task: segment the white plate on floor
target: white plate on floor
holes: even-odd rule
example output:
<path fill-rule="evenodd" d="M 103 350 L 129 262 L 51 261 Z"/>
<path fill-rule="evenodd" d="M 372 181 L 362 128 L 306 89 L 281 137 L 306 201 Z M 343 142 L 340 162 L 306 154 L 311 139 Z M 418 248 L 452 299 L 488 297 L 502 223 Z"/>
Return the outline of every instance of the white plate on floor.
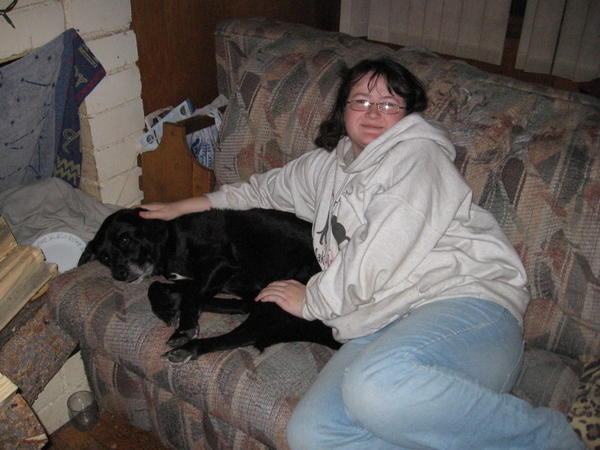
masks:
<path fill-rule="evenodd" d="M 61 273 L 76 267 L 78 261 L 85 248 L 85 242 L 80 238 L 72 233 L 64 232 L 53 232 L 41 236 L 30 245 L 41 248 L 47 261 L 57 264 L 59 272 Z"/>

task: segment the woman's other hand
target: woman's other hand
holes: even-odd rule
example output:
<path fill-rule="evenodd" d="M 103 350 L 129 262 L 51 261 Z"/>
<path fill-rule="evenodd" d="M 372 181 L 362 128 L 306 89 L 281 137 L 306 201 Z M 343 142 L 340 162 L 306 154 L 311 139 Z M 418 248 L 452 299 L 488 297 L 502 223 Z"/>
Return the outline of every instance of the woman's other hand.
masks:
<path fill-rule="evenodd" d="M 273 302 L 287 312 L 297 317 L 302 318 L 302 312 L 306 290 L 306 286 L 295 280 L 274 281 L 264 288 L 256 297 L 256 301 L 267 302 Z"/>

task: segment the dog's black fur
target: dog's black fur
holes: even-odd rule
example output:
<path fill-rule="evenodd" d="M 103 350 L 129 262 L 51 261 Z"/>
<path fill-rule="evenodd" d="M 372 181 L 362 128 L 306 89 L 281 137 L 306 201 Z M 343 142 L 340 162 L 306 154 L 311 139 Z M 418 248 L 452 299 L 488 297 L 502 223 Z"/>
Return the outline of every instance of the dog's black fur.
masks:
<path fill-rule="evenodd" d="M 170 282 L 153 282 L 149 288 L 148 295 L 153 312 L 166 324 L 178 327 L 167 343 L 174 348 L 164 355 L 172 362 L 185 362 L 205 353 L 251 345 L 261 350 L 276 343 L 298 341 L 315 342 L 339 349 L 340 344 L 333 339 L 331 329 L 319 321 L 309 321 L 295 317 L 272 303 L 253 301 L 259 291 L 272 281 L 294 279 L 304 283 L 319 270 L 312 248 L 309 224 L 288 213 L 270 210 L 255 209 L 247 211 L 217 210 L 185 215 L 171 221 L 144 219 L 139 216 L 139 209 L 123 209 L 112 214 L 105 220 L 94 238 L 88 244 L 79 261 L 79 265 L 95 259 L 110 268 L 113 279 L 126 282 L 135 282 L 152 275 L 164 275 Z M 198 316 L 201 311 L 235 314 L 250 313 L 246 320 L 231 332 L 212 338 L 196 339 Z M 214 298 L 217 293 L 234 294 L 242 299 L 224 299 Z"/>

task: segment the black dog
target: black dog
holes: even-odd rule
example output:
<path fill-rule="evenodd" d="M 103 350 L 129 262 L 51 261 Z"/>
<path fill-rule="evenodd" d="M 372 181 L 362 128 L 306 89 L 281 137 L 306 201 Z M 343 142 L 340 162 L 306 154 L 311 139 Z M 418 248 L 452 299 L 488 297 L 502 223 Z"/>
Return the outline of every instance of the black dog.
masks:
<path fill-rule="evenodd" d="M 112 214 L 105 220 L 93 240 L 89 242 L 79 261 L 79 265 L 95 259 L 110 268 L 114 279 L 133 283 L 152 275 L 164 275 L 170 282 L 152 282 L 148 294 L 153 312 L 168 325 L 178 325 L 168 344 L 175 348 L 164 355 L 172 362 L 185 362 L 205 353 L 252 345 L 261 350 L 279 342 L 306 341 L 319 343 L 336 349 L 341 345 L 333 339 L 331 329 L 319 321 L 308 321 L 289 314 L 273 303 L 254 302 L 254 298 L 270 281 L 294 279 L 304 283 L 320 269 L 313 253 L 309 224 L 288 213 L 271 210 L 254 209 L 249 211 L 215 210 L 182 216 L 171 221 L 144 219 L 139 216 L 139 209 L 123 209 Z M 196 339 L 198 316 L 201 311 L 234 314 L 249 314 L 246 320 L 231 332 L 216 337 Z M 213 298 L 219 293 L 234 294 L 242 299 L 225 299 Z"/>

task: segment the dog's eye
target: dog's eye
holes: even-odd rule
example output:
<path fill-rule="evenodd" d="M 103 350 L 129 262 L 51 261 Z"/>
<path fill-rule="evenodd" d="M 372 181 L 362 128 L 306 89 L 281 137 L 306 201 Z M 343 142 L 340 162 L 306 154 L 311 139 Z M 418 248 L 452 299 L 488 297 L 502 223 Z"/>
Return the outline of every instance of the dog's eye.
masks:
<path fill-rule="evenodd" d="M 104 264 L 108 264 L 109 260 L 110 259 L 108 254 L 106 253 L 104 253 L 99 256 L 99 258 L 100 262 Z"/>
<path fill-rule="evenodd" d="M 128 234 L 124 233 L 120 235 L 118 239 L 118 244 L 120 248 L 125 248 L 129 245 L 131 240 Z"/>

